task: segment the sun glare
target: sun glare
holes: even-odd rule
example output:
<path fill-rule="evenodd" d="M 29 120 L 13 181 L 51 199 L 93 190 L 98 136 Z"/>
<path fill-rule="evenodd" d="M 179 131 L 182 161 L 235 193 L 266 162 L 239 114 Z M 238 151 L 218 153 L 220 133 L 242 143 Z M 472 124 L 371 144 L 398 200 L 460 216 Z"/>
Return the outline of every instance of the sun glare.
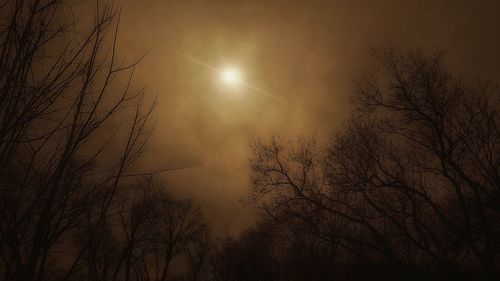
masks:
<path fill-rule="evenodd" d="M 223 69 L 221 73 L 221 77 L 224 82 L 228 84 L 234 84 L 240 82 L 240 75 L 238 71 L 236 69 L 232 68 L 225 68 L 227 69 Z"/>

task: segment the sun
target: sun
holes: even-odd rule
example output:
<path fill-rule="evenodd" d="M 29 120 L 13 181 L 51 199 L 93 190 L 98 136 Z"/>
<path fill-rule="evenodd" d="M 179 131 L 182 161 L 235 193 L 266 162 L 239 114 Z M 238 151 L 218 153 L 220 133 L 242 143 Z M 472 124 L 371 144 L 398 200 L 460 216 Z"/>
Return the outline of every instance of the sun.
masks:
<path fill-rule="evenodd" d="M 235 84 L 239 82 L 240 82 L 240 74 L 238 70 L 237 69 L 228 67 L 228 68 L 223 69 L 221 72 L 221 78 L 225 83 L 230 84 Z"/>

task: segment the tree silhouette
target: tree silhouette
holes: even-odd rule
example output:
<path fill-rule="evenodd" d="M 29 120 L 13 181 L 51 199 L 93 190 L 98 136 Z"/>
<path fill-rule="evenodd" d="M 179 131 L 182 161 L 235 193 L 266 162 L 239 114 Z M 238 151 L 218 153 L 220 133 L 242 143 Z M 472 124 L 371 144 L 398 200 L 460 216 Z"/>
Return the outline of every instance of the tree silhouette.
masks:
<path fill-rule="evenodd" d="M 63 253 L 55 247 L 63 244 L 64 236 L 74 230 L 86 220 L 92 227 L 91 233 L 96 234 L 95 229 L 101 229 L 101 234 L 88 239 L 93 245 L 87 248 L 97 249 L 106 235 L 107 211 L 120 185 L 121 179 L 135 159 L 141 154 L 148 135 L 147 123 L 154 106 L 145 107 L 143 91 L 132 91 L 131 84 L 134 64 L 122 66 L 115 57 L 119 15 L 108 6 L 98 8 L 89 33 L 81 33 L 65 2 L 56 0 L 38 1 L 15 1 L 1 2 L 2 24 L 0 28 L 0 160 L 0 247 L 2 255 L 2 265 L 0 269 L 6 280 L 42 280 L 47 273 L 46 265 L 56 252 Z M 116 142 L 117 134 L 124 138 L 123 147 L 114 153 L 105 153 L 109 143 Z M 109 128 L 117 127 L 116 118 L 119 114 L 124 121 L 122 130 Z M 125 84 L 112 83 L 128 72 L 128 77 Z M 111 30 L 111 37 L 106 35 Z M 78 254 L 76 260 L 83 256 Z"/>
<path fill-rule="evenodd" d="M 380 266 L 397 268 L 403 272 L 445 272 L 451 268 L 466 270 L 477 270 L 487 273 L 498 273 L 500 158 L 500 147 L 498 94 L 493 87 L 483 84 L 471 86 L 453 76 L 444 69 L 440 54 L 425 55 L 418 51 L 399 56 L 390 51 L 378 54 L 381 70 L 358 81 L 355 101 L 356 109 L 344 130 L 329 140 L 324 148 L 313 139 L 287 145 L 276 139 L 268 146 L 257 141 L 254 145 L 253 172 L 253 187 L 255 198 L 261 200 L 265 216 L 278 223 L 285 223 L 291 219 L 299 220 L 320 238 L 341 248 L 345 259 L 350 260 L 355 257 L 376 267 Z"/>

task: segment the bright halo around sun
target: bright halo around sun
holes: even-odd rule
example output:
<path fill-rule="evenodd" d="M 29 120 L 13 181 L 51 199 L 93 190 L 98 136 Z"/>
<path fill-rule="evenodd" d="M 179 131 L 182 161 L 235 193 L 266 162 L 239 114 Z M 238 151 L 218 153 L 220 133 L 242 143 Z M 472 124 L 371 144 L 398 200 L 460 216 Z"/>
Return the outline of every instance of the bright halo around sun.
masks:
<path fill-rule="evenodd" d="M 241 82 L 241 76 L 238 70 L 237 69 L 228 67 L 221 70 L 221 78 L 224 83 L 231 85 L 237 84 L 237 83 Z"/>

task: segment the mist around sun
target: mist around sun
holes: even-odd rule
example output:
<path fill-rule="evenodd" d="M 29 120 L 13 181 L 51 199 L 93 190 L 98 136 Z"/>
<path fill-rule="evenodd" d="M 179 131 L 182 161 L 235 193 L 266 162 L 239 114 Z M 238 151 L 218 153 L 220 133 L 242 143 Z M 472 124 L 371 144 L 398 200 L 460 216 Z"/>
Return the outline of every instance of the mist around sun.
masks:
<path fill-rule="evenodd" d="M 479 33 L 495 34 L 494 24 L 481 24 L 477 13 L 467 14 L 467 4 L 460 2 L 454 10 L 444 13 L 446 3 L 397 4 L 388 9 L 383 9 L 373 3 L 302 2 L 290 6 L 287 1 L 219 2 L 210 4 L 206 1 L 174 2 L 153 2 L 148 6 L 131 0 L 124 3 L 122 27 L 119 43 L 128 47 L 120 52 L 130 57 L 139 56 L 145 49 L 150 51 L 137 68 L 135 79 L 146 85 L 147 90 L 157 95 L 160 102 L 158 119 L 143 166 L 197 166 L 191 169 L 161 176 L 178 196 L 194 198 L 200 203 L 218 232 L 239 233 L 254 219 L 255 210 L 247 204 L 242 204 L 248 197 L 250 140 L 257 137 L 268 138 L 274 135 L 292 138 L 313 134 L 325 136 L 342 127 L 342 121 L 348 119 L 353 89 L 353 80 L 371 66 L 370 53 L 374 47 L 392 46 L 398 48 L 417 46 L 427 49 L 444 48 L 449 57 L 448 64 L 459 72 L 470 72 L 479 75 L 496 71 L 493 65 L 486 69 L 488 54 L 493 54 L 497 41 L 479 45 L 474 43 Z M 185 59 L 183 53 L 217 69 L 235 68 L 244 82 L 285 100 L 281 102 L 237 83 L 232 85 L 214 71 Z M 495 10 L 483 5 L 479 9 L 489 15 Z M 466 54 L 478 49 L 484 50 L 472 58 Z M 434 24 L 432 18 L 441 18 L 440 24 Z M 493 17 L 485 16 L 493 23 Z"/>

